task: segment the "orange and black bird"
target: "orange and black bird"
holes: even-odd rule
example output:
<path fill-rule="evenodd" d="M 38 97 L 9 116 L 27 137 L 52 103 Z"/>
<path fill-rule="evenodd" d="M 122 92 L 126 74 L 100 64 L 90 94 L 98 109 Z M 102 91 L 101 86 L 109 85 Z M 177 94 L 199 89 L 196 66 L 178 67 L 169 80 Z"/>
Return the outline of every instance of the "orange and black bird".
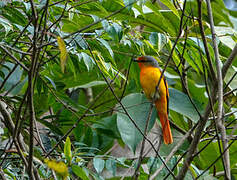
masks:
<path fill-rule="evenodd" d="M 166 144 L 171 144 L 173 141 L 172 135 L 168 118 L 168 108 L 169 98 L 168 85 L 166 81 L 164 76 L 161 77 L 161 72 L 159 68 L 159 65 L 155 58 L 151 56 L 143 56 L 133 60 L 138 63 L 140 70 L 140 83 L 143 89 L 146 96 L 149 100 L 153 100 L 155 104 L 158 114 L 162 127 L 163 137 L 165 145 Z M 157 89 L 158 83 L 160 78 L 162 79 L 160 81 L 159 86 Z"/>

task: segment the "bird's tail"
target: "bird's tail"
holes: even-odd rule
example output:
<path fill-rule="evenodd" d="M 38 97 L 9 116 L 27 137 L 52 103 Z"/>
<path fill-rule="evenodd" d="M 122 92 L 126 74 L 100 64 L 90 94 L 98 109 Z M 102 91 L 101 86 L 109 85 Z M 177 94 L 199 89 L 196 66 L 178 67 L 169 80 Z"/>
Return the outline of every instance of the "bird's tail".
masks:
<path fill-rule="evenodd" d="M 158 111 L 158 115 L 162 126 L 163 137 L 165 145 L 166 144 L 171 144 L 173 141 L 173 139 L 171 131 L 169 122 L 168 118 L 168 114 L 163 112 L 160 112 Z M 158 105 L 158 101 L 156 104 L 156 108 Z M 158 110 L 158 107 L 157 109 Z"/>

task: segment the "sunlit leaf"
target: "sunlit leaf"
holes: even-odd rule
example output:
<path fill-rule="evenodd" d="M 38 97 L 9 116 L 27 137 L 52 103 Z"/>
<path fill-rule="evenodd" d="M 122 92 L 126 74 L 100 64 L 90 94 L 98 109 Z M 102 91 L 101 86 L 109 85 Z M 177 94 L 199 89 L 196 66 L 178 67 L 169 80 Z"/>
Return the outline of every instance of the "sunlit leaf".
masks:
<path fill-rule="evenodd" d="M 68 175 L 68 168 L 65 163 L 61 161 L 59 162 L 58 162 L 55 160 L 53 160 L 45 159 L 45 162 L 48 167 L 53 170 L 61 176 L 62 176 L 64 180 L 66 180 L 66 179 Z"/>
<path fill-rule="evenodd" d="M 71 146 L 71 142 L 69 137 L 67 137 L 66 140 L 64 147 L 64 153 L 65 157 L 67 160 L 70 165 L 71 163 L 72 157 Z"/>
<path fill-rule="evenodd" d="M 66 62 L 68 54 L 67 51 L 66 46 L 63 39 L 59 36 L 58 35 L 57 40 L 60 52 L 60 55 L 61 69 L 64 74 Z"/>

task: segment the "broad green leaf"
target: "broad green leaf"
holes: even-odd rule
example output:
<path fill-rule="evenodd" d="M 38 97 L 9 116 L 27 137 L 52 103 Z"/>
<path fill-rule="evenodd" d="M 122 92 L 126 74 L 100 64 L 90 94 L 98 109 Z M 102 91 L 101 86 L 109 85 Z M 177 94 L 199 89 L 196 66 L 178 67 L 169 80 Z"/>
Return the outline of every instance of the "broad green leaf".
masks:
<path fill-rule="evenodd" d="M 72 165 L 72 169 L 73 173 L 74 173 L 80 178 L 83 180 L 89 180 L 89 178 L 83 169 L 83 168 L 80 167 L 76 165 Z"/>
<path fill-rule="evenodd" d="M 44 77 L 51 83 L 55 90 L 56 90 L 56 86 L 53 80 L 47 76 L 45 75 Z"/>
<path fill-rule="evenodd" d="M 57 40 L 60 52 L 60 59 L 61 69 L 64 74 L 65 68 L 65 66 L 68 54 L 67 51 L 66 46 L 63 39 L 59 36 L 58 35 Z"/>
<path fill-rule="evenodd" d="M 231 159 L 230 157 L 230 164 L 232 170 L 235 166 L 236 168 L 237 158 L 237 141 L 235 141 L 231 146 L 229 151 Z"/>
<path fill-rule="evenodd" d="M 184 60 L 186 60 L 190 66 L 192 66 L 193 70 L 194 68 L 196 72 L 199 73 L 200 71 L 203 72 L 203 70 L 201 62 L 200 55 L 197 53 L 196 55 L 196 49 L 191 46 L 192 47 L 190 47 L 187 42 L 186 47 L 184 53 L 184 55 L 183 53 L 183 44 L 178 44 L 176 47 L 176 48 L 179 52 L 180 56 L 182 53 Z"/>
<path fill-rule="evenodd" d="M 3 10 L 4 10 L 1 14 L 6 18 L 12 23 L 24 26 L 27 24 L 27 20 L 26 18 L 27 16 L 23 13 L 21 12 L 24 12 L 17 9 L 18 8 L 4 7 Z"/>
<path fill-rule="evenodd" d="M 199 120 L 199 116 L 198 114 L 191 103 L 187 95 L 183 93 L 182 92 L 172 88 L 169 88 L 170 99 L 169 104 L 169 108 L 185 116 L 186 116 L 192 120 L 192 121 L 197 122 Z"/>
<path fill-rule="evenodd" d="M 142 132 L 144 132 L 146 121 L 147 120 L 150 108 L 150 103 L 143 94 L 138 93 L 134 93 L 127 96 L 122 99 L 121 103 L 123 104 L 131 118 L 133 119 Z M 141 141 L 143 136 L 142 135 L 137 129 L 126 114 L 124 112 L 120 106 L 116 108 L 118 109 L 116 110 L 122 111 L 117 113 L 117 125 L 123 141 L 127 144 L 132 151 L 135 152 L 136 148 L 136 147 L 140 142 Z M 153 126 L 155 121 L 156 115 L 156 113 L 155 108 L 153 108 L 150 121 L 149 120 L 148 130 L 150 130 Z"/>
<path fill-rule="evenodd" d="M 64 153 L 65 157 L 67 160 L 70 165 L 71 163 L 72 157 L 71 146 L 71 142 L 69 137 L 67 137 L 66 140 L 64 147 Z"/>
<path fill-rule="evenodd" d="M 205 150 L 201 152 L 196 160 L 196 161 L 201 168 L 203 169 L 207 168 L 210 164 L 216 160 L 220 154 L 218 142 L 216 141 L 214 141 L 208 145 L 205 149 Z M 216 171 L 220 171 L 223 170 L 222 161 L 220 158 L 215 164 L 216 170 Z M 209 141 L 208 139 L 208 141 L 204 141 L 200 143 L 199 142 L 198 148 L 199 150 L 205 146 Z M 210 171 L 213 172 L 213 168 L 211 168 Z"/>
<path fill-rule="evenodd" d="M 180 141 L 182 138 L 183 136 L 184 135 L 174 129 L 170 130 L 172 131 L 173 139 L 174 140 L 172 144 L 170 144 L 167 146 L 166 144 L 162 143 L 159 151 L 161 156 L 168 156 Z M 186 139 L 180 148 L 179 146 L 179 151 L 184 152 L 187 150 L 188 150 L 190 144 L 189 143 Z"/>
<path fill-rule="evenodd" d="M 43 125 L 51 130 L 54 134 L 62 136 L 63 134 L 63 133 L 60 128 L 54 125 L 47 120 L 45 120 L 46 118 L 44 119 L 45 118 L 37 120 L 38 121 L 43 124 Z M 48 118 L 48 119 L 52 119 L 50 118 Z"/>
<path fill-rule="evenodd" d="M 110 137 L 117 138 L 121 137 L 120 136 L 117 126 L 117 117 L 115 113 L 114 115 L 107 117 L 101 119 L 95 122 L 92 127 L 96 129 L 98 131 L 96 132 L 100 132 Z"/>
<path fill-rule="evenodd" d="M 94 22 L 93 18 L 90 16 L 88 16 L 80 14 L 74 14 L 73 19 L 71 22 L 69 19 L 63 19 L 62 22 L 63 22 L 62 31 L 70 33 L 72 33 L 79 30 L 79 29 L 83 28 L 88 25 Z M 101 26 L 102 25 L 97 24 L 91 27 L 86 29 L 85 32 L 90 32 L 95 30 L 93 29 L 95 29 Z"/>
<path fill-rule="evenodd" d="M 105 165 L 105 161 L 103 159 L 96 157 L 93 159 L 93 163 L 95 170 L 96 168 L 97 173 L 101 173 L 103 170 Z"/>

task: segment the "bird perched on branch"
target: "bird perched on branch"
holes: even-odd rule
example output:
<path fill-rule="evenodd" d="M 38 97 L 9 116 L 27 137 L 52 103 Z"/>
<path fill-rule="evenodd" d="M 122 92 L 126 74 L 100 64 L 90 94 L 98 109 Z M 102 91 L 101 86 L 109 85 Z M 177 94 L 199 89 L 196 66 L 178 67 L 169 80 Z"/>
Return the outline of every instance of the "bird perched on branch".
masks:
<path fill-rule="evenodd" d="M 165 145 L 166 144 L 171 144 L 173 141 L 172 135 L 169 123 L 168 116 L 168 106 L 169 98 L 168 85 L 165 79 L 164 74 L 161 78 L 161 71 L 160 71 L 158 63 L 155 58 L 154 58 L 150 56 L 143 56 L 133 60 L 138 63 L 140 70 L 140 83 L 142 87 L 147 98 L 153 102 L 154 102 L 157 110 L 158 114 L 162 127 L 163 137 Z M 159 82 L 159 86 L 158 88 L 158 84 Z"/>

